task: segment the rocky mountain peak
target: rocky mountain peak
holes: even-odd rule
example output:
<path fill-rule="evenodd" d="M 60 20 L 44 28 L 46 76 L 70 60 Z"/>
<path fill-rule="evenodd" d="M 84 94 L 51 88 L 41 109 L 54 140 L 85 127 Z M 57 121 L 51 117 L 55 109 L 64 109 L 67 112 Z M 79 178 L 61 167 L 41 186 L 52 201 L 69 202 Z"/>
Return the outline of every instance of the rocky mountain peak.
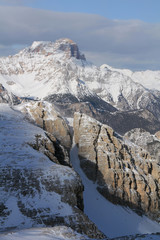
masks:
<path fill-rule="evenodd" d="M 77 59 L 86 60 L 84 55 L 80 53 L 78 46 L 75 42 L 70 39 L 66 38 L 62 38 L 62 39 L 57 40 L 54 45 L 55 50 L 57 50 L 64 51 L 66 54 L 68 58 L 73 57 L 75 57 Z"/>
<path fill-rule="evenodd" d="M 50 55 L 62 52 L 64 53 L 65 57 L 69 58 L 74 57 L 77 59 L 86 60 L 84 54 L 81 54 L 78 47 L 76 43 L 70 39 L 66 38 L 62 38 L 54 42 L 48 41 L 34 41 L 31 46 L 25 49 L 25 52 L 30 53 L 46 55 Z M 23 50 L 22 52 L 24 52 Z"/>

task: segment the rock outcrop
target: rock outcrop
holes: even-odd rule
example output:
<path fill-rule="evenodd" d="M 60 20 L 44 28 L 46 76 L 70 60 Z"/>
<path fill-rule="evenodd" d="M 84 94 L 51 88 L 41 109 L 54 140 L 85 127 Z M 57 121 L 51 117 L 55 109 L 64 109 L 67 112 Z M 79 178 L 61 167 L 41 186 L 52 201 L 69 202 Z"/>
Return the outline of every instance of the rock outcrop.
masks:
<path fill-rule="evenodd" d="M 63 146 L 67 149 L 70 149 L 72 142 L 69 128 L 66 122 L 65 121 L 57 111 L 53 105 L 49 103 L 45 102 L 36 102 L 32 101 L 28 103 L 25 103 L 22 105 L 18 107 L 18 109 L 31 119 L 39 126 L 44 129 L 44 130 L 50 134 L 50 138 L 52 135 L 54 140 L 55 137 L 61 144 Z"/>
<path fill-rule="evenodd" d="M 72 57 L 76 58 L 77 59 L 86 60 L 84 54 L 81 54 L 79 50 L 78 46 L 75 42 L 70 39 L 66 38 L 62 38 L 54 42 L 42 41 L 35 41 L 31 46 L 31 47 L 25 49 L 24 52 L 26 53 L 30 53 L 41 54 L 47 56 L 52 55 L 56 53 L 60 53 L 63 52 L 64 56 L 68 59 L 70 59 Z"/>
<path fill-rule="evenodd" d="M 34 149 L 41 152 L 47 156 L 50 160 L 58 164 L 61 164 L 67 166 L 71 166 L 68 152 L 65 147 L 62 146 L 59 142 L 53 135 L 46 132 L 46 136 L 45 137 L 41 135 L 37 134 L 36 133 L 35 138 L 33 142 L 32 142 L 27 143 Z"/>
<path fill-rule="evenodd" d="M 15 104 L 19 104 L 21 102 L 20 98 L 11 93 L 10 93 L 6 90 L 2 84 L 0 84 L 0 103 L 4 103 Z"/>
<path fill-rule="evenodd" d="M 68 58 L 75 57 L 77 59 L 86 60 L 85 56 L 83 55 L 85 54 L 81 54 L 79 50 L 78 46 L 75 42 L 70 39 L 66 38 L 62 38 L 62 39 L 57 40 L 54 45 L 54 49 L 57 51 L 58 50 L 62 51 L 66 53 L 66 57 Z"/>
<path fill-rule="evenodd" d="M 123 141 L 122 137 L 116 134 L 111 127 L 104 125 L 97 121 L 83 114 L 75 113 L 74 120 L 74 134 L 75 142 L 78 146 L 81 166 L 89 178 L 97 182 L 99 191 L 107 198 L 116 203 L 126 204 L 133 208 L 144 212 L 147 214 L 158 218 L 160 205 L 160 167 L 156 161 L 152 159 L 149 153 L 141 148 L 133 146 L 133 144 L 128 145 Z"/>
<path fill-rule="evenodd" d="M 155 135 L 153 135 L 143 129 L 137 128 L 135 128 L 128 132 L 124 135 L 124 139 L 128 140 L 143 148 L 144 149 L 146 149 L 155 160 L 157 160 L 158 163 L 160 163 L 160 145 L 159 132 L 155 133 Z"/>

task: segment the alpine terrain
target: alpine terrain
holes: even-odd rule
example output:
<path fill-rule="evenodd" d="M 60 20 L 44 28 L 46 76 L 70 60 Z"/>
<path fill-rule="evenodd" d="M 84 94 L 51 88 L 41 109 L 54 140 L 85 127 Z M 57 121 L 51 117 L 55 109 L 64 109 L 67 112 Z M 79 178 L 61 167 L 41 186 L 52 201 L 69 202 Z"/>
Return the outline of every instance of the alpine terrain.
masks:
<path fill-rule="evenodd" d="M 106 64 L 98 67 L 87 61 L 84 54 L 80 52 L 76 43 L 69 39 L 65 38 L 52 42 L 37 41 L 14 56 L 0 57 L 0 196 L 0 239 L 4 240 L 15 239 L 124 239 L 159 239 L 160 235 L 160 71 L 151 71 L 135 72 L 125 69 L 115 69 Z"/>

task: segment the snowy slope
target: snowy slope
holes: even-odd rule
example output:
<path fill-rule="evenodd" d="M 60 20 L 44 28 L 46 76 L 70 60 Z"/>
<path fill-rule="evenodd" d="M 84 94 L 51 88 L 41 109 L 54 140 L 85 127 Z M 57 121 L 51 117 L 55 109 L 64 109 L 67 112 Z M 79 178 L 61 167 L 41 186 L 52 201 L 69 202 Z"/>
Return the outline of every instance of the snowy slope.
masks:
<path fill-rule="evenodd" d="M 115 71 L 124 74 L 124 75 L 129 77 L 134 81 L 141 84 L 147 88 L 149 89 L 153 89 L 160 90 L 160 71 L 156 70 L 158 71 L 145 70 L 147 71 L 136 71 L 134 72 L 128 69 L 117 69 L 105 64 L 103 67 L 106 67 L 112 71 Z"/>
<path fill-rule="evenodd" d="M 68 228 L 64 226 L 56 226 L 58 227 L 48 228 L 35 228 L 23 230 L 15 232 L 6 233 L 4 234 L 0 234 L 0 239 L 3 240 L 43 240 L 72 240 L 89 239 L 87 236 L 79 234 L 80 233 L 75 232 L 70 228 Z"/>
<path fill-rule="evenodd" d="M 78 91 L 79 87 L 85 84 L 81 81 L 80 81 L 74 71 L 76 72 L 78 68 L 78 65 L 83 66 L 84 58 L 82 57 L 78 59 L 73 56 L 69 56 L 71 50 L 66 47 L 72 45 L 67 39 L 67 45 L 64 49 L 64 51 L 58 49 L 63 46 L 63 40 L 60 40 L 60 44 L 59 42 L 54 43 L 50 42 L 34 42 L 31 47 L 25 49 L 18 54 L 7 58 L 0 58 L 0 81 L 7 90 L 12 92 L 19 96 L 28 97 L 28 96 L 42 98 L 51 94 L 70 93 L 78 97 Z M 87 94 L 91 94 L 87 87 L 83 87 L 83 91 Z M 81 56 L 79 52 L 77 53 Z"/>
<path fill-rule="evenodd" d="M 16 227 L 20 228 L 25 227 L 31 227 L 39 224 L 35 220 L 23 213 L 21 206 L 22 205 L 24 209 L 32 211 L 41 208 L 42 213 L 37 216 L 35 214 L 35 217 L 39 218 L 39 223 L 41 226 L 45 225 L 40 215 L 45 213 L 45 209 L 50 209 L 50 214 L 59 214 L 63 216 L 65 215 L 72 214 L 72 208 L 67 204 L 61 202 L 61 196 L 54 192 L 48 192 L 43 185 L 39 188 L 39 193 L 36 185 L 42 181 L 42 178 L 46 179 L 56 170 L 58 175 L 62 172 L 61 178 L 64 174 L 63 167 L 60 169 L 56 168 L 56 164 L 52 163 L 47 157 L 28 146 L 27 142 L 34 142 L 35 135 L 38 134 L 44 135 L 43 130 L 28 123 L 27 121 L 23 120 L 23 115 L 10 109 L 8 105 L 4 104 L 0 104 L 0 132 L 1 130 L 0 140 L 1 144 L 0 149 L 1 154 L 0 157 L 0 175 L 1 189 L 0 194 L 1 204 L 5 205 L 4 211 L 0 218 L 0 229 L 1 231 L 8 228 Z M 25 192 L 28 188 L 29 193 Z M 19 180 L 23 182 L 15 182 Z M 29 188 L 28 184 L 32 185 Z"/>

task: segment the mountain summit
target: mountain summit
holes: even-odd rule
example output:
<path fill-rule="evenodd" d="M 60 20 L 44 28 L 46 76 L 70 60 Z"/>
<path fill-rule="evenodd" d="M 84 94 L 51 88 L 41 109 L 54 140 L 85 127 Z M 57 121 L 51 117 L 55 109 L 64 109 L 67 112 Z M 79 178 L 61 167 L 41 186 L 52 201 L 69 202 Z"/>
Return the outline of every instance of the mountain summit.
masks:
<path fill-rule="evenodd" d="M 65 55 L 69 57 L 67 58 L 74 57 L 77 59 L 86 60 L 85 56 L 83 55 L 85 54 L 81 54 L 77 45 L 75 42 L 67 38 L 63 38 L 58 40 L 57 40 L 54 45 L 54 48 L 57 50 L 63 51 L 67 54 Z"/>
<path fill-rule="evenodd" d="M 62 38 L 54 42 L 48 41 L 34 41 L 32 45 L 24 50 L 22 50 L 22 53 L 32 53 L 46 55 L 50 55 L 58 53 L 62 53 L 66 55 L 64 56 L 69 59 L 69 58 L 74 57 L 77 59 L 86 60 L 84 54 L 81 54 L 78 47 L 76 43 L 70 39 L 66 38 Z"/>

